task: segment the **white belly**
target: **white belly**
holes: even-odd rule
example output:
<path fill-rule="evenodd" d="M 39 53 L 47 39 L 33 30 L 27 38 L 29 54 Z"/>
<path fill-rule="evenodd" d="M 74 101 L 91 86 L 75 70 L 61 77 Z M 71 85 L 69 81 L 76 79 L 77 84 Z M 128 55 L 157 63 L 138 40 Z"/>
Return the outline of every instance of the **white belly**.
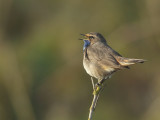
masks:
<path fill-rule="evenodd" d="M 99 63 L 91 63 L 91 62 L 87 60 L 83 60 L 83 64 L 84 68 L 89 75 L 97 79 L 107 79 L 111 74 L 109 73 L 111 73 L 115 70 L 113 68 L 103 67 L 99 65 L 97 64 Z"/>
<path fill-rule="evenodd" d="M 83 63 L 84 68 L 89 75 L 93 77 L 94 77 L 94 76 L 91 71 L 92 68 L 91 68 L 89 64 L 87 64 L 84 60 Z"/>

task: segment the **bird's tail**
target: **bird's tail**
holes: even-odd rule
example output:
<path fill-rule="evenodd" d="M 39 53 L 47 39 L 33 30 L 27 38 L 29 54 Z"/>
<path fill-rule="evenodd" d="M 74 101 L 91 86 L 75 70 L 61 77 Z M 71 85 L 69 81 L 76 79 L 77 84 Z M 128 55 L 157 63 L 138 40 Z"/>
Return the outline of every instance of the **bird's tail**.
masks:
<path fill-rule="evenodd" d="M 141 59 L 127 58 L 121 57 L 118 62 L 123 66 L 127 66 L 138 63 L 143 63 L 147 60 Z"/>

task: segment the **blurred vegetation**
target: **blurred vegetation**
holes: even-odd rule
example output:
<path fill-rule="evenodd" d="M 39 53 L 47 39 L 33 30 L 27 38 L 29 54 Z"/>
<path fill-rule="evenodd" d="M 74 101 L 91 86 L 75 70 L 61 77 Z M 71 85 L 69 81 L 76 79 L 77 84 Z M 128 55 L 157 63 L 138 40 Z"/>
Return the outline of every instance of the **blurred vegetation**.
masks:
<path fill-rule="evenodd" d="M 0 3 L 0 120 L 86 120 L 88 116 L 88 112 L 92 97 L 91 95 L 92 89 L 90 78 L 83 69 L 82 63 L 83 53 L 82 49 L 83 43 L 77 40 L 80 36 L 79 34 L 93 31 L 102 33 L 113 48 L 126 57 L 140 58 L 149 60 L 144 64 L 133 65 L 130 70 L 125 70 L 117 72 L 108 82 L 101 96 L 94 116 L 95 120 L 159 120 L 160 118 L 160 69 L 160 13 L 160 0 L 154 0 L 80 0 L 5 0 L 1 0 Z"/>

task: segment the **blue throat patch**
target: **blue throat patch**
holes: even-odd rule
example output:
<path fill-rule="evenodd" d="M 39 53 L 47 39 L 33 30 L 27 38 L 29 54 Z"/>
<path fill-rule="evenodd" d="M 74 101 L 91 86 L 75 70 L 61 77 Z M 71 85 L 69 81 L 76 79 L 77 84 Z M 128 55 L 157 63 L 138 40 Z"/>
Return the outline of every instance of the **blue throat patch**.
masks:
<path fill-rule="evenodd" d="M 85 48 L 86 48 L 90 45 L 90 41 L 88 40 L 83 40 L 84 42 L 83 50 L 85 50 Z"/>

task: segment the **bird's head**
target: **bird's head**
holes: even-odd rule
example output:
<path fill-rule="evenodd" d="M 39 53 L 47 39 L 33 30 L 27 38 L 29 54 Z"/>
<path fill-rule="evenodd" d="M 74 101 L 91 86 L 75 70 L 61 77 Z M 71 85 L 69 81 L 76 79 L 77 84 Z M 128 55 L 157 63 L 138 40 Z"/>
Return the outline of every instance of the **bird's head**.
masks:
<path fill-rule="evenodd" d="M 91 32 L 86 34 L 80 34 L 85 37 L 83 38 L 85 39 L 79 39 L 82 40 L 86 40 L 84 41 L 88 40 L 91 44 L 93 44 L 97 42 L 101 42 L 106 43 L 106 41 L 104 37 L 99 33 L 95 32 Z"/>
<path fill-rule="evenodd" d="M 83 40 L 84 42 L 83 50 L 89 46 L 94 44 L 95 43 L 100 42 L 106 44 L 106 40 L 105 39 L 100 33 L 95 32 L 91 32 L 86 34 L 81 34 L 84 38 L 78 40 Z"/>

